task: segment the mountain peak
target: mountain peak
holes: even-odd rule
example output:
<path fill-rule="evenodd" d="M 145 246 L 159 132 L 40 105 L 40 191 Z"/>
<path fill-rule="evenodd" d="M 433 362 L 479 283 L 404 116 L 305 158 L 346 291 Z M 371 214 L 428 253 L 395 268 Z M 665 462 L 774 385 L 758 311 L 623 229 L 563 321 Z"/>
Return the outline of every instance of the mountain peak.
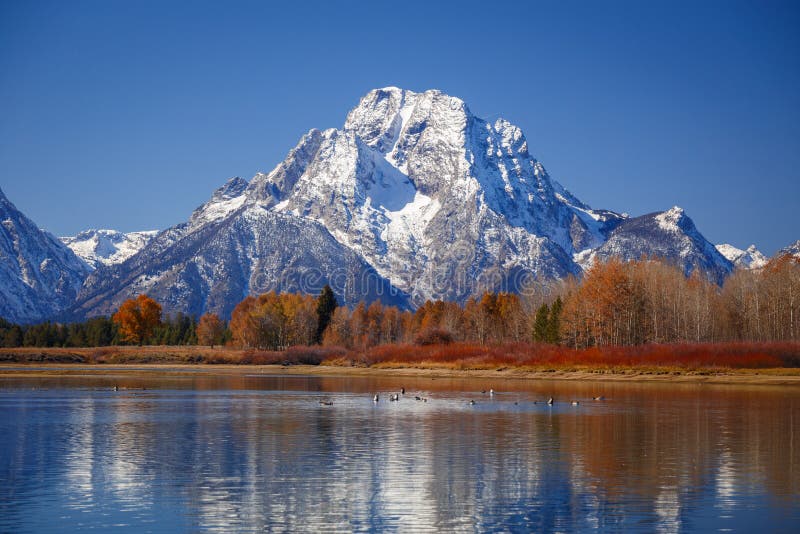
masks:
<path fill-rule="evenodd" d="M 248 181 L 238 176 L 230 178 L 230 179 L 213 193 L 212 198 L 217 199 L 229 199 L 237 197 L 243 194 L 249 185 Z"/>
<path fill-rule="evenodd" d="M 577 260 L 584 253 L 645 255 L 676 259 L 689 270 L 697 266 L 721 278 L 733 267 L 698 232 L 680 207 L 630 220 L 611 211 L 593 210 L 552 179 L 530 152 L 523 130 L 502 117 L 491 122 L 473 115 L 464 101 L 437 90 L 416 92 L 396 87 L 369 90 L 349 113 L 342 129 L 309 130 L 270 173 L 256 175 L 248 184 L 238 177 L 228 181 L 183 224 L 158 234 L 135 258 L 116 267 L 111 280 L 93 274 L 78 306 L 90 306 L 94 312 L 106 313 L 132 290 L 162 294 L 170 311 L 201 313 L 209 309 L 227 314 L 245 294 L 296 287 L 293 276 L 331 281 L 345 303 L 373 298 L 348 282 L 354 272 L 370 273 L 393 290 L 404 306 L 431 298 L 462 301 L 482 291 L 519 291 L 530 277 L 546 279 L 581 273 Z"/>
<path fill-rule="evenodd" d="M 81 232 L 74 236 L 63 237 L 59 239 L 88 265 L 94 269 L 106 265 L 115 265 L 123 262 L 143 248 L 155 237 L 158 231 L 142 231 L 125 233 L 110 229 L 89 229 Z"/>
<path fill-rule="evenodd" d="M 746 269 L 757 269 L 763 267 L 768 261 L 766 257 L 758 250 L 754 244 L 749 246 L 745 251 L 732 245 L 726 243 L 724 244 L 719 244 L 715 246 L 718 251 L 736 267 Z"/>

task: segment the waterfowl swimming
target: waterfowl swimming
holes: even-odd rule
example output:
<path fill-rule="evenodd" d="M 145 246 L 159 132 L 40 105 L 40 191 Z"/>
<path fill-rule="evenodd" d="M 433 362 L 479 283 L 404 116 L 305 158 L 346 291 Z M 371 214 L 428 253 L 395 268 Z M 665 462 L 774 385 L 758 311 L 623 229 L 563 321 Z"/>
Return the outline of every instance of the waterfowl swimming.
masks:
<path fill-rule="evenodd" d="M 422 399 L 421 397 L 417 396 L 415 396 L 415 400 L 417 401 L 421 401 Z"/>
<path fill-rule="evenodd" d="M 548 405 L 553 405 L 554 401 L 555 400 L 551 397 L 550 396 L 547 402 Z"/>
<path fill-rule="evenodd" d="M 332 406 L 333 404 L 333 402 L 332 401 L 328 401 L 320 400 L 319 403 L 320 405 L 325 406 Z"/>
<path fill-rule="evenodd" d="M 604 396 L 596 396 L 598 397 L 593 397 L 593 400 L 598 401 L 600 401 L 605 400 Z"/>
<path fill-rule="evenodd" d="M 373 400 L 375 403 L 379 402 L 379 395 L 376 393 L 373 398 Z"/>
<path fill-rule="evenodd" d="M 572 401 L 572 406 L 579 406 L 579 401 Z"/>
<path fill-rule="evenodd" d="M 404 396 L 405 392 L 405 388 L 403 387 L 401 387 L 401 394 L 403 394 Z"/>
<path fill-rule="evenodd" d="M 474 400 L 470 400 L 469 403 L 471 405 L 475 405 L 475 401 Z"/>
<path fill-rule="evenodd" d="M 494 396 L 494 390 L 492 389 L 490 389 L 490 393 L 489 391 L 490 396 Z"/>
<path fill-rule="evenodd" d="M 399 401 L 399 395 L 397 394 L 394 394 L 390 395 L 390 401 Z"/>
<path fill-rule="evenodd" d="M 119 387 L 115 385 L 113 389 L 115 391 L 119 391 Z"/>

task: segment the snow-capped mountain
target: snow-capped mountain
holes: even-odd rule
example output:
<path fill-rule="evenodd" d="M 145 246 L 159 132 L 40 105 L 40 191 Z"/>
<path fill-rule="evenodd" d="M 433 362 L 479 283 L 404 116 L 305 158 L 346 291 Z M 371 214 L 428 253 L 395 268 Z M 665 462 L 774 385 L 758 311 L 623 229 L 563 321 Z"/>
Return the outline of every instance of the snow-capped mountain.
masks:
<path fill-rule="evenodd" d="M 96 271 L 87 279 L 77 305 L 73 308 L 72 315 L 82 316 L 113 313 L 128 296 L 145 292 L 162 303 L 167 312 L 182 311 L 197 314 L 209 309 L 227 317 L 239 301 L 249 294 L 272 290 L 317 293 L 327 283 L 340 289 L 339 296 L 346 304 L 354 304 L 362 299 L 405 305 L 407 297 L 399 293 L 357 254 L 338 243 L 321 225 L 312 221 L 244 204 L 243 189 L 248 185 L 245 180 L 235 177 L 214 193 L 211 200 L 196 210 L 189 221 L 160 233 L 140 252 L 125 262 Z"/>
<path fill-rule="evenodd" d="M 0 189 L 0 316 L 10 321 L 23 323 L 34 322 L 52 316 L 73 303 L 84 280 L 91 269 L 55 237 L 39 228 L 13 205 Z"/>
<path fill-rule="evenodd" d="M 675 206 L 669 210 L 626 219 L 620 222 L 610 234 L 606 242 L 585 256 L 584 265 L 588 265 L 597 260 L 605 261 L 612 257 L 616 257 L 626 260 L 635 260 L 645 257 L 658 258 L 679 264 L 687 275 L 698 268 L 720 284 L 732 270 L 734 266 L 709 242 L 700 233 L 681 207 Z"/>
<path fill-rule="evenodd" d="M 73 252 L 93 269 L 106 265 L 111 265 L 121 263 L 141 250 L 159 232 L 155 231 L 147 231 L 123 233 L 115 230 L 101 229 L 96 230 L 92 229 L 81 232 L 75 236 L 61 237 L 60 240 L 70 248 Z"/>
<path fill-rule="evenodd" d="M 111 276 L 99 273 L 88 280 L 78 308 L 88 313 L 106 312 L 129 294 L 146 291 L 161 297 L 170 308 L 197 313 L 208 308 L 226 314 L 245 294 L 270 289 L 303 288 L 306 270 L 320 280 L 330 281 L 340 294 L 347 293 L 343 280 L 354 272 L 369 273 L 375 284 L 350 284 L 349 303 L 368 296 L 373 289 L 393 290 L 392 299 L 408 306 L 430 297 L 462 300 L 484 289 L 517 290 L 531 276 L 555 278 L 582 270 L 572 257 L 603 254 L 623 241 L 636 247 L 636 258 L 643 251 L 674 257 L 687 266 L 697 265 L 718 277 L 731 267 L 696 230 L 681 211 L 681 223 L 658 234 L 658 247 L 648 245 L 652 235 L 636 234 L 638 221 L 609 211 L 593 210 L 554 181 L 530 153 L 522 130 L 502 119 L 491 124 L 473 115 L 463 101 L 434 90 L 421 93 L 387 88 L 370 91 L 349 114 L 343 129 L 311 130 L 271 173 L 256 175 L 250 183 L 234 178 L 213 194 L 211 201 L 197 209 L 188 222 L 163 232 L 137 255 L 116 268 Z M 279 274 L 289 272 L 301 277 L 297 282 Z"/>
<path fill-rule="evenodd" d="M 411 307 L 429 297 L 462 301 L 482 290 L 519 290 L 531 277 L 552 278 L 581 273 L 581 263 L 614 253 L 631 258 L 645 254 L 679 261 L 687 271 L 699 267 L 718 280 L 733 268 L 697 230 L 681 209 L 631 219 L 611 211 L 591 209 L 549 176 L 543 166 L 529 152 L 527 140 L 519 128 L 502 119 L 490 123 L 473 115 L 464 101 L 435 90 L 418 93 L 391 87 L 370 91 L 349 114 L 342 129 L 310 130 L 271 173 L 259 173 L 249 182 L 236 177 L 222 187 L 184 223 L 160 233 L 137 254 L 121 264 L 98 271 L 88 278 L 74 312 L 79 315 L 107 313 L 126 297 L 145 290 L 163 302 L 167 311 L 201 312 L 209 309 L 225 315 L 247 294 L 273 289 L 314 291 L 328 282 L 347 303 L 378 298 Z"/>
<path fill-rule="evenodd" d="M 745 251 L 729 244 L 716 244 L 717 250 L 737 268 L 748 269 L 760 269 L 768 262 L 768 258 L 757 249 L 755 245 L 750 245 Z"/>
<path fill-rule="evenodd" d="M 800 240 L 799 240 L 781 249 L 776 253 L 776 257 L 787 255 L 791 255 L 800 258 Z"/>

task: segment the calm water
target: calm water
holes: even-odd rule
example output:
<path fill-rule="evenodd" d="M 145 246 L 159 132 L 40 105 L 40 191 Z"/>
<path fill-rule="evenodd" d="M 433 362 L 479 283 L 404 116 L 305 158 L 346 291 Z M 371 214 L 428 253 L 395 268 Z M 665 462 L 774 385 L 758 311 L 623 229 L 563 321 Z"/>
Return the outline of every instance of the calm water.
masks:
<path fill-rule="evenodd" d="M 677 531 L 800 532 L 800 392 L 798 388 L 461 380 L 289 377 L 285 376 L 161 377 L 154 373 L 148 378 L 81 377 L 0 379 L 0 532 L 71 531 L 77 529 L 148 531 L 520 531 Z M 390 392 L 408 390 L 399 402 L 387 402 Z M 499 392 L 492 398 L 479 391 L 492 387 Z M 542 401 L 552 394 L 557 401 L 551 408 Z M 370 397 L 376 390 L 382 397 L 376 406 Z"/>

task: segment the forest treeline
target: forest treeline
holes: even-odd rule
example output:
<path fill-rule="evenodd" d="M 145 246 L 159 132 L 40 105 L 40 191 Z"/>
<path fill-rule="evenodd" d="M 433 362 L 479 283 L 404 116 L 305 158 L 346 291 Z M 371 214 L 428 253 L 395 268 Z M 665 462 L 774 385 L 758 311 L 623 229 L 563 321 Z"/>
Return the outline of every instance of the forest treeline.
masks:
<path fill-rule="evenodd" d="M 758 270 L 737 270 L 719 287 L 696 272 L 687 278 L 679 267 L 655 260 L 624 262 L 615 259 L 592 266 L 582 277 L 531 285 L 520 295 L 508 293 L 485 293 L 462 304 L 429 300 L 413 312 L 375 302 L 369 305 L 362 302 L 353 309 L 339 306 L 329 286 L 316 296 L 272 292 L 246 298 L 237 305 L 228 324 L 212 313 L 198 318 L 182 314 L 162 318 L 160 305 L 145 295 L 126 301 L 112 318 L 94 318 L 82 323 L 22 325 L 11 324 L 0 319 L 0 343 L 7 347 L 93 347 L 125 344 L 230 346 L 249 349 L 281 350 L 291 346 L 323 344 L 357 351 L 388 344 L 442 345 L 457 341 L 482 345 L 518 342 L 559 344 L 578 349 L 590 347 L 745 341 L 800 341 L 800 259 L 784 255 Z"/>

